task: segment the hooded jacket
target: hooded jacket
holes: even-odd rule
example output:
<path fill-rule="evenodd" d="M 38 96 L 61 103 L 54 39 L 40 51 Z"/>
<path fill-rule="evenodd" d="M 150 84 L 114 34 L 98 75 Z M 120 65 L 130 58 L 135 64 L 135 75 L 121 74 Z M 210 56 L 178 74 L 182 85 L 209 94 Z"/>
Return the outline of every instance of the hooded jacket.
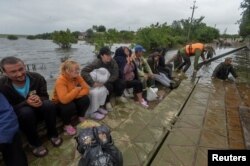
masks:
<path fill-rule="evenodd" d="M 127 59 L 126 56 L 127 56 L 124 52 L 123 47 L 119 47 L 115 52 L 114 59 L 118 65 L 119 71 L 119 78 L 123 80 L 125 80 L 125 76 L 124 69 L 127 63 Z M 136 65 L 133 60 L 132 63 L 133 63 L 135 68 L 134 67 L 134 72 L 135 78 L 133 79 L 138 79 L 138 73 Z"/>

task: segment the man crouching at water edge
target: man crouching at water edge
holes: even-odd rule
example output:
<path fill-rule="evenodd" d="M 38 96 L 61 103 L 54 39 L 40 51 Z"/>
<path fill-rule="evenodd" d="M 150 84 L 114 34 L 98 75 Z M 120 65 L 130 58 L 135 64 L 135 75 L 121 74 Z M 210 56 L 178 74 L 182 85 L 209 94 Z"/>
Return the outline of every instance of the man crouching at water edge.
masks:
<path fill-rule="evenodd" d="M 216 66 L 215 70 L 213 71 L 212 78 L 216 78 L 224 80 L 228 80 L 229 79 L 235 81 L 233 78 L 230 78 L 228 77 L 230 73 L 232 74 L 235 79 L 238 77 L 238 76 L 234 68 L 233 67 L 232 63 L 232 59 L 231 57 L 227 57 L 226 59 L 225 57 L 225 61 L 220 63 L 220 64 Z"/>
<path fill-rule="evenodd" d="M 47 92 L 47 85 L 44 77 L 37 73 L 31 72 L 26 72 L 25 64 L 21 59 L 11 56 L 10 57 L 6 57 L 1 60 L 0 66 L 4 74 L 4 76 L 0 78 L 0 89 L 14 109 L 17 115 L 20 124 L 20 128 L 26 136 L 28 141 L 32 148 L 32 154 L 38 157 L 42 157 L 46 155 L 48 151 L 42 144 L 41 140 L 39 138 L 37 130 L 37 125 L 38 119 L 44 118 L 47 130 L 48 137 L 50 138 L 52 145 L 56 147 L 61 145 L 62 139 L 58 135 L 56 128 L 56 112 L 55 105 L 49 100 L 49 96 Z"/>

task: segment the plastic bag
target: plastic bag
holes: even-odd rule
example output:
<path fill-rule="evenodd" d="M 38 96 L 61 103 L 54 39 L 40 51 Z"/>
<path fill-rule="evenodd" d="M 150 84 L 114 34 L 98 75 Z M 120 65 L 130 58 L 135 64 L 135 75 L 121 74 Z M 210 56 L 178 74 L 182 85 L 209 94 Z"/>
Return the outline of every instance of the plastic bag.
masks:
<path fill-rule="evenodd" d="M 146 97 L 148 101 L 152 101 L 157 100 L 158 96 L 157 94 L 158 88 L 154 88 L 150 87 L 147 89 L 147 97 Z"/>

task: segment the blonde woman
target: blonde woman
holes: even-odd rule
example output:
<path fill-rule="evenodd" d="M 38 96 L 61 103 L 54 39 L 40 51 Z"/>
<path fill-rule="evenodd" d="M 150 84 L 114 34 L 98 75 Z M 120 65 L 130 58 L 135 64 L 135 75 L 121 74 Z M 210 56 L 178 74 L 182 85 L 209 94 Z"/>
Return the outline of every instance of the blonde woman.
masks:
<path fill-rule="evenodd" d="M 61 64 L 60 74 L 56 81 L 52 100 L 56 103 L 60 111 L 60 114 L 62 118 L 64 125 L 64 129 L 67 133 L 68 135 L 72 135 L 76 134 L 76 129 L 70 124 L 72 116 L 76 113 L 77 113 L 80 122 L 84 120 L 84 115 L 89 106 L 90 102 L 88 95 L 89 93 L 89 88 L 87 84 L 84 80 L 80 75 L 80 66 L 76 61 L 70 60 L 68 60 Z"/>

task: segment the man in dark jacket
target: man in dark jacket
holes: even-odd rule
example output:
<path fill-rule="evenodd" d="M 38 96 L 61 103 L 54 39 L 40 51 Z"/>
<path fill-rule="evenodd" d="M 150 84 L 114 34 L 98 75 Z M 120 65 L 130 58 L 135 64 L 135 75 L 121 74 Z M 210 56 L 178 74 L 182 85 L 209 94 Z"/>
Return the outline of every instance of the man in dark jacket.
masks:
<path fill-rule="evenodd" d="M 212 77 L 215 78 L 221 79 L 224 80 L 228 79 L 228 75 L 231 73 L 234 77 L 235 78 L 239 77 L 238 76 L 233 67 L 231 63 L 232 63 L 232 58 L 230 57 L 228 57 L 224 59 L 226 60 L 218 65 L 217 66 L 213 72 Z"/>
<path fill-rule="evenodd" d="M 7 166 L 17 166 L 15 165 L 22 166 L 26 166 L 28 165 L 26 156 L 24 151 L 22 147 L 22 144 L 19 132 L 18 133 L 19 128 L 18 121 L 15 113 L 12 107 L 2 93 L 0 91 L 0 152 L 2 152 L 4 161 Z"/>
<path fill-rule="evenodd" d="M 46 155 L 48 151 L 42 144 L 41 140 L 39 138 L 36 126 L 37 126 L 38 119 L 44 118 L 47 130 L 48 137 L 49 137 L 51 142 L 54 146 L 58 146 L 62 143 L 62 139 L 58 135 L 56 128 L 56 111 L 55 106 L 49 99 L 47 91 L 47 86 L 44 77 L 37 73 L 30 72 L 26 72 L 24 62 L 20 59 L 12 56 L 3 58 L 0 63 L 0 67 L 6 76 L 0 77 L 0 89 L 14 109 L 17 115 L 20 125 L 21 129 L 27 137 L 28 142 L 33 148 L 32 153 L 38 157 L 42 157 Z"/>

